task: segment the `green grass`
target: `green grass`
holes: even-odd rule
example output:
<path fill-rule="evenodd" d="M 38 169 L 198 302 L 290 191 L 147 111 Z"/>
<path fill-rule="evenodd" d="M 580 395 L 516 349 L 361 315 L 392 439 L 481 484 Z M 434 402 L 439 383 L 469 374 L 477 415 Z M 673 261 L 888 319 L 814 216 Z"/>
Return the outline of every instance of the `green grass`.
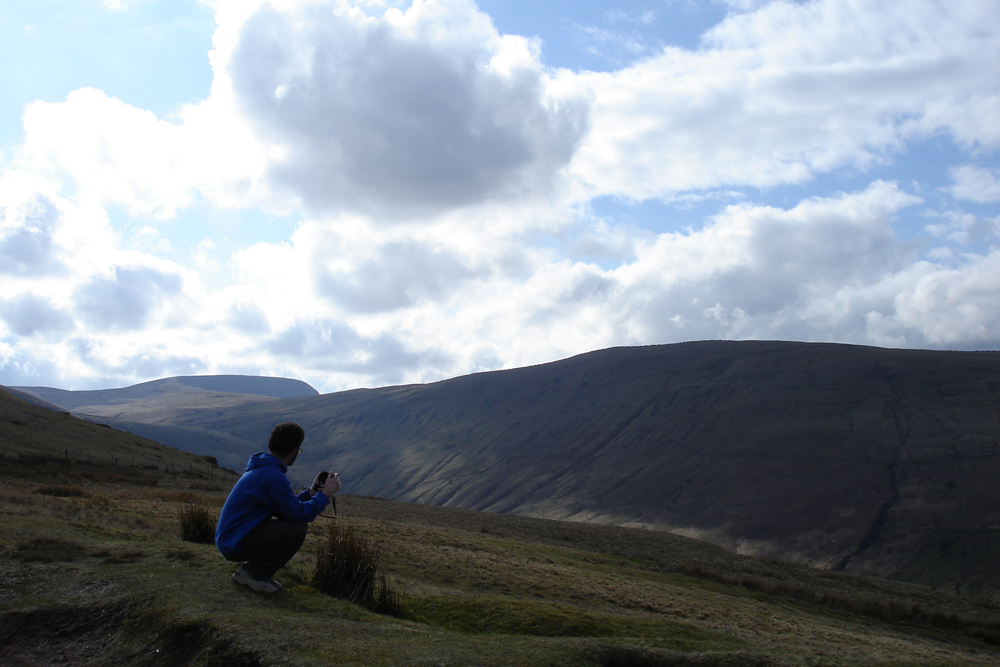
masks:
<path fill-rule="evenodd" d="M 541 637 L 608 637 L 627 638 L 660 647 L 684 651 L 700 651 L 725 647 L 733 649 L 747 648 L 745 644 L 719 634 L 649 615 L 628 615 L 590 612 L 571 605 L 536 599 L 527 599 L 498 595 L 439 595 L 414 598 L 407 606 L 409 613 L 417 620 L 451 630 L 466 633 L 521 635 Z"/>
<path fill-rule="evenodd" d="M 285 592 L 271 598 L 234 586 L 228 579 L 236 564 L 224 561 L 213 545 L 182 540 L 181 515 L 195 501 L 203 508 L 219 507 L 226 493 L 196 476 L 158 472 L 140 482 L 115 478 L 114 468 L 93 469 L 95 480 L 60 474 L 41 464 L 0 480 L 0 664 L 39 651 L 38 666 L 61 655 L 71 663 L 113 664 L 365 666 L 484 665 L 621 667 L 679 665 L 754 667 L 758 665 L 987 665 L 1000 660 L 998 649 L 958 627 L 930 627 L 905 619 L 824 605 L 823 592 L 837 591 L 845 599 L 879 600 L 885 605 L 998 620 L 997 610 L 928 589 L 815 571 L 734 556 L 712 547 L 667 535 L 427 507 L 345 496 L 338 503 L 341 516 L 380 553 L 379 568 L 402 598 L 400 619 L 321 593 L 312 582 L 330 522 L 315 522 L 303 550 L 278 575 Z M 38 492 L 42 485 L 80 489 L 62 496 Z"/>

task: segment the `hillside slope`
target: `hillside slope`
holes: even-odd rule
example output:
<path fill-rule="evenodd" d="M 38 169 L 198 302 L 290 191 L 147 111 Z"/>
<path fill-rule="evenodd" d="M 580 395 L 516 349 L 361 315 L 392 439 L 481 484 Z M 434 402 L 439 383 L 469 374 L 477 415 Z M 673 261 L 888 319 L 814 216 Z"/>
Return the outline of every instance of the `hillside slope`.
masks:
<path fill-rule="evenodd" d="M 297 471 L 305 479 L 319 466 L 341 470 L 349 491 L 423 503 L 554 518 L 649 526 L 708 539 L 734 550 L 850 571 L 975 591 L 1000 589 L 995 559 L 1000 550 L 1000 512 L 995 491 L 1000 465 L 1000 354 L 893 350 L 845 345 L 715 341 L 639 348 L 615 348 L 529 368 L 478 374 L 437 383 L 261 402 L 235 401 L 225 407 L 129 410 L 125 405 L 82 406 L 77 410 L 114 419 L 134 430 L 143 422 L 157 425 L 161 442 L 216 455 L 239 470 L 249 453 L 262 449 L 271 425 L 286 418 L 299 421 L 309 433 Z"/>
<path fill-rule="evenodd" d="M 8 472 L 20 466 L 38 466 L 64 476 L 67 470 L 81 471 L 97 467 L 121 470 L 121 474 L 148 478 L 170 471 L 231 483 L 235 478 L 231 471 L 220 469 L 213 458 L 170 447 L 134 434 L 107 428 L 76 417 L 25 401 L 16 393 L 0 386 L 0 461 Z"/>

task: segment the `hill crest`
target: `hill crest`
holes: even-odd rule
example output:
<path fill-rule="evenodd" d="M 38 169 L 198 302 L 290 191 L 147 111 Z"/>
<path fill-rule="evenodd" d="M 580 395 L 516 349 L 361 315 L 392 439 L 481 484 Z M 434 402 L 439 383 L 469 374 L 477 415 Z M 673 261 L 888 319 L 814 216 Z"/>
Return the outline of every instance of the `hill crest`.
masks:
<path fill-rule="evenodd" d="M 212 375 L 208 376 L 178 376 L 160 379 L 116 389 L 74 391 L 47 387 L 11 387 L 14 391 L 27 393 L 67 410 L 76 410 L 84 406 L 112 405 L 124 402 L 136 402 L 152 399 L 161 399 L 166 396 L 196 395 L 195 402 L 208 394 L 229 394 L 276 399 L 298 398 L 319 395 L 318 391 L 303 381 L 288 378 L 235 375 Z"/>

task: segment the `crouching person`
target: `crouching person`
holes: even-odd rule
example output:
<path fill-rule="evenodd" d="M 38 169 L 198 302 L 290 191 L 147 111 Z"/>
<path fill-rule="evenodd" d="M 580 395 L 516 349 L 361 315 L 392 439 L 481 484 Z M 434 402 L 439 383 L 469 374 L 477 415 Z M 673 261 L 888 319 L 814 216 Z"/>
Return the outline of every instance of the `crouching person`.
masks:
<path fill-rule="evenodd" d="M 235 583 L 265 593 L 278 593 L 283 587 L 273 577 L 300 549 L 306 537 L 308 526 L 328 505 L 332 497 L 341 487 L 337 474 L 318 474 L 312 486 L 296 496 L 286 476 L 287 468 L 295 463 L 305 436 L 303 429 L 295 423 L 286 422 L 276 425 L 270 435 L 267 452 L 255 454 L 249 460 L 245 472 L 235 484 L 222 509 L 215 534 L 216 545 L 226 559 L 242 563 L 231 577 Z"/>

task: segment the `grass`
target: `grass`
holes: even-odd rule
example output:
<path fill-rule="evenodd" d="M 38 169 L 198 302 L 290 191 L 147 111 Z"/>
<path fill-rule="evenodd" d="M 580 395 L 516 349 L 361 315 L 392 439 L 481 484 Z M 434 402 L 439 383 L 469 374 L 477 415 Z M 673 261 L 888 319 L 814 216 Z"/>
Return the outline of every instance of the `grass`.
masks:
<path fill-rule="evenodd" d="M 630 637 L 662 647 L 683 651 L 696 651 L 728 645 L 733 648 L 742 647 L 742 642 L 727 641 L 725 636 L 703 630 L 678 622 L 668 623 L 659 618 L 646 615 L 626 615 L 588 611 L 572 605 L 549 601 L 488 594 L 484 595 L 442 595 L 421 597 L 411 603 L 409 611 L 415 619 L 454 631 L 482 634 L 523 635 L 541 637 Z"/>
<path fill-rule="evenodd" d="M 986 665 L 1000 662 L 1000 651 L 967 628 L 885 613 L 860 602 L 850 609 L 830 602 L 835 599 L 876 601 L 885 606 L 977 620 L 982 628 L 1000 620 L 997 609 L 927 588 L 823 572 L 736 556 L 706 544 L 651 531 L 562 523 L 345 496 L 339 499 L 340 520 L 314 522 L 302 551 L 277 576 L 286 587 L 278 596 L 264 596 L 233 586 L 228 579 L 235 565 L 224 560 L 212 544 L 184 540 L 179 529 L 182 514 L 197 507 L 208 521 L 227 493 L 204 479 L 179 473 L 150 472 L 155 482 L 117 479 L 113 468 L 94 468 L 95 481 L 55 472 L 40 462 L 0 480 L 0 664 L 42 665 L 61 657 L 76 664 L 269 665 L 490 665 L 622 667 L 676 665 L 755 667 L 759 665 Z M 400 595 L 400 613 L 391 617 L 325 594 L 315 585 L 317 562 L 346 524 L 374 559 L 375 599 L 379 578 Z M 42 486 L 79 488 L 83 494 L 42 494 Z"/>
<path fill-rule="evenodd" d="M 89 494 L 86 490 L 78 486 L 58 485 L 40 485 L 36 491 L 37 493 L 57 497 L 76 497 L 83 498 L 88 496 Z"/>
<path fill-rule="evenodd" d="M 37 562 L 47 563 L 62 562 L 70 562 L 78 560 L 84 550 L 83 546 L 77 542 L 55 538 L 41 537 L 36 537 L 18 545 L 15 550 L 16 559 L 26 563 Z"/>
<path fill-rule="evenodd" d="M 215 544 L 215 539 L 216 522 L 207 509 L 199 505 L 188 504 L 180 512 L 180 525 L 181 539 L 185 541 L 204 544 Z"/>
<path fill-rule="evenodd" d="M 389 583 L 387 577 L 378 569 L 382 550 L 362 532 L 346 523 L 335 522 L 328 525 L 326 538 L 319 550 L 312 579 L 313 586 L 325 594 L 344 599 L 377 613 L 400 617 L 404 615 L 402 599 Z"/>

